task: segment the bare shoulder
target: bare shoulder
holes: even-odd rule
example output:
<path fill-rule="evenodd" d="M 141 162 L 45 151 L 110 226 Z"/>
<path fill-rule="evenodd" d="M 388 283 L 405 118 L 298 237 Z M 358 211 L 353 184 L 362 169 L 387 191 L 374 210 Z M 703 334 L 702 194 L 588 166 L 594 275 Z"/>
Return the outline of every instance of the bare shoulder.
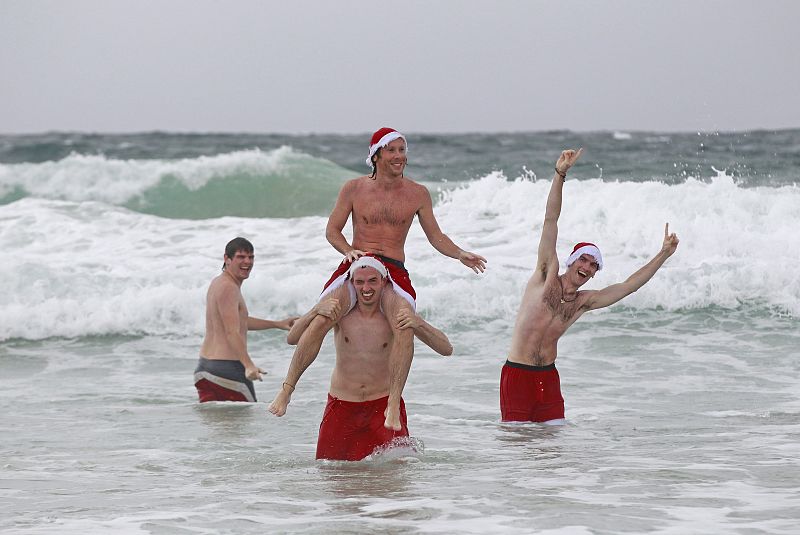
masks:
<path fill-rule="evenodd" d="M 421 203 L 427 203 L 431 199 L 431 195 L 427 187 L 409 178 L 405 178 L 404 185 L 407 193 L 406 194 L 408 198 L 412 198 Z"/>
<path fill-rule="evenodd" d="M 224 296 L 231 295 L 241 295 L 240 288 L 231 279 L 223 273 L 213 279 L 209 287 L 209 296 L 218 299 Z"/>
<path fill-rule="evenodd" d="M 345 182 L 341 188 L 341 192 L 348 194 L 355 192 L 368 177 L 364 176 L 351 179 Z"/>

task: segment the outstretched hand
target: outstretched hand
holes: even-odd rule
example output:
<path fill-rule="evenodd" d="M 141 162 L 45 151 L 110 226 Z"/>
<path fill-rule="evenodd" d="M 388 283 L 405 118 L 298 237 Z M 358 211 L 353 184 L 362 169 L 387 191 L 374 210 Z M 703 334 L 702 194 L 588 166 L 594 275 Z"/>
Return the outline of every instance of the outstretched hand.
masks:
<path fill-rule="evenodd" d="M 470 268 L 476 273 L 480 273 L 484 272 L 486 267 L 485 264 L 488 261 L 483 257 L 474 253 L 468 252 L 462 250 L 459 254 L 458 258 L 461 263 Z"/>
<path fill-rule="evenodd" d="M 675 252 L 679 243 L 679 239 L 675 233 L 669 234 L 669 223 L 667 222 L 665 226 L 664 237 L 662 248 L 662 252 L 666 252 L 669 257 Z"/>
<path fill-rule="evenodd" d="M 555 167 L 558 173 L 564 176 L 570 168 L 575 164 L 580 157 L 584 149 L 580 148 L 577 151 L 570 149 L 562 151 L 562 152 L 556 163 Z"/>
<path fill-rule="evenodd" d="M 286 330 L 290 330 L 293 325 L 298 318 L 298 316 L 293 316 L 276 322 L 276 327 L 280 329 Z"/>

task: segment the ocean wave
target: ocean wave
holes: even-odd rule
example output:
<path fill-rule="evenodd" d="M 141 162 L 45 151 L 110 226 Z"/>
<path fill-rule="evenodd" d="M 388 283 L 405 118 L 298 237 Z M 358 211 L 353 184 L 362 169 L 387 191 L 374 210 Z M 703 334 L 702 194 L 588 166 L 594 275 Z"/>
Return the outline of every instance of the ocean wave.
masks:
<path fill-rule="evenodd" d="M 268 152 L 257 149 L 237 151 L 220 155 L 174 160 L 120 160 L 98 155 L 73 154 L 60 160 L 40 163 L 0 164 L 0 205 L 29 197 L 80 202 L 95 201 L 128 208 L 138 212 L 172 218 L 204 219 L 226 216 L 257 217 L 289 217 L 327 214 L 344 179 L 354 176 L 351 172 L 327 160 L 313 157 L 285 146 Z"/>
<path fill-rule="evenodd" d="M 240 234 L 255 243 L 257 260 L 253 274 L 243 287 L 252 315 L 275 319 L 303 312 L 312 306 L 322 285 L 342 257 L 324 240 L 325 217 L 265 218 L 167 219 L 97 202 L 74 202 L 26 198 L 0 207 L 0 245 L 13 259 L 0 267 L 0 340 L 123 334 L 202 334 L 205 287 L 219 271 L 224 243 Z M 800 282 L 796 267 L 797 247 L 790 241 L 800 233 L 800 187 L 742 188 L 722 171 L 709 182 L 692 179 L 681 185 L 645 182 L 566 181 L 557 249 L 562 262 L 577 241 L 593 241 L 602 249 L 606 266 L 585 288 L 597 289 L 625 279 L 660 251 L 666 221 L 681 240 L 679 248 L 647 285 L 612 308 L 591 314 L 613 314 L 626 311 L 750 310 L 754 314 L 800 315 Z M 432 249 L 417 223 L 413 225 L 406 246 L 406 263 L 418 293 L 419 310 L 438 326 L 512 324 L 534 261 L 550 182 L 520 178 L 510 180 L 498 171 L 454 189 L 437 191 L 435 211 L 441 227 L 457 244 L 488 258 L 488 271 L 480 276 Z"/>

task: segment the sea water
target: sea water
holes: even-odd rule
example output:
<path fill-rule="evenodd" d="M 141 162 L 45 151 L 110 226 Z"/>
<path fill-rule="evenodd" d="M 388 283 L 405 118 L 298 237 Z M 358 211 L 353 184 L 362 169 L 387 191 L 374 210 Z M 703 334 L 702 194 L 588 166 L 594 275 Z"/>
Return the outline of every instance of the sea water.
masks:
<path fill-rule="evenodd" d="M 363 173 L 367 136 L 185 135 L 156 133 L 129 135 L 49 134 L 0 138 L 0 320 L 0 531 L 25 533 L 796 533 L 800 524 L 800 212 L 800 130 L 719 134 L 630 132 L 438 135 L 410 135 L 408 175 L 428 185 L 441 228 L 459 245 L 488 258 L 488 270 L 480 276 L 434 251 L 415 222 L 406 245 L 407 265 L 419 296 L 418 311 L 450 336 L 456 352 L 445 359 L 418 342 L 405 396 L 413 441 L 356 463 L 315 461 L 314 450 L 334 357 L 330 336 L 299 384 L 285 417 L 276 419 L 265 409 L 283 379 L 293 352 L 281 330 L 249 333 L 250 354 L 269 374 L 256 387 L 258 404 L 198 403 L 191 379 L 203 334 L 205 289 L 221 267 L 224 244 L 236 235 L 249 238 L 256 247 L 255 270 L 242 287 L 252 315 L 276 320 L 307 311 L 341 256 L 324 241 L 325 220 L 342 182 Z M 666 221 L 681 240 L 678 250 L 645 287 L 611 308 L 584 315 L 560 341 L 558 363 L 566 405 L 567 425 L 504 424 L 499 421 L 499 379 L 519 302 L 535 258 L 553 163 L 562 147 L 586 148 L 565 184 L 557 247 L 562 262 L 576 241 L 593 241 L 604 251 L 605 267 L 587 286 L 594 289 L 623 280 L 659 251 Z"/>

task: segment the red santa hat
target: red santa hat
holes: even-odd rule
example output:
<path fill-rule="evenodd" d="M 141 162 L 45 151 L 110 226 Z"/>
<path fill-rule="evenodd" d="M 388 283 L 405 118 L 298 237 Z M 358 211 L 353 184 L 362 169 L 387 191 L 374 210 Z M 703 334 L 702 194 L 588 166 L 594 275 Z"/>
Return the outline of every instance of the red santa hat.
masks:
<path fill-rule="evenodd" d="M 566 266 L 569 267 L 583 254 L 588 254 L 594 258 L 598 265 L 598 271 L 603 269 L 603 260 L 599 248 L 594 244 L 587 242 L 582 242 L 575 245 L 573 251 L 566 261 Z"/>
<path fill-rule="evenodd" d="M 372 158 L 379 148 L 384 147 L 396 139 L 401 138 L 406 142 L 406 150 L 408 150 L 408 143 L 404 135 L 391 128 L 383 127 L 374 133 L 371 138 L 369 150 L 369 155 L 366 160 L 368 166 L 372 167 Z"/>

